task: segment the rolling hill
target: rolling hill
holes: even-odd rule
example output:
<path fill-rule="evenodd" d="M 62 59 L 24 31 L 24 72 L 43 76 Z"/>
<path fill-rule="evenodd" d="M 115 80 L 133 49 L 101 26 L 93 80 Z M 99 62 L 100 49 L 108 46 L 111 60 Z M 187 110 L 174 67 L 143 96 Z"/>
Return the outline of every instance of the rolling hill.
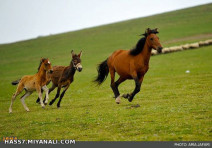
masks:
<path fill-rule="evenodd" d="M 208 4 L 199 6 L 165 13 L 121 22 L 77 31 L 60 34 L 9 44 L 4 44 L 0 45 L 0 105 L 1 116 L 0 133 L 1 138 L 5 136 L 16 136 L 21 139 L 70 139 L 90 141 L 97 141 L 101 140 L 108 141 L 167 141 L 171 140 L 178 141 L 184 140 L 197 141 L 208 141 L 212 140 L 211 118 L 212 104 L 211 99 L 212 93 L 211 83 L 212 85 L 212 53 L 211 46 L 205 47 L 198 49 L 151 57 L 150 64 L 150 68 L 144 79 L 141 91 L 134 99 L 132 104 L 123 99 L 120 105 L 115 104 L 113 97 L 112 91 L 109 86 L 109 77 L 101 87 L 97 87 L 91 82 L 96 75 L 96 65 L 107 58 L 112 52 L 118 49 L 130 49 L 135 45 L 146 28 L 159 28 L 161 44 L 165 47 L 212 38 L 212 4 Z M 76 73 L 75 80 L 63 98 L 61 105 L 61 109 L 57 109 L 55 104 L 51 107 L 47 106 L 46 109 L 42 109 L 39 105 L 35 103 L 38 94 L 35 93 L 25 100 L 31 112 L 26 113 L 17 97 L 13 109 L 13 114 L 8 113 L 11 97 L 14 92 L 16 87 L 11 85 L 11 81 L 18 79 L 23 75 L 36 73 L 39 63 L 40 57 L 48 57 L 53 65 L 68 65 L 70 62 L 70 53 L 73 48 L 76 52 L 83 51 L 82 59 L 83 69 L 82 73 Z M 131 81 L 127 81 L 120 86 L 120 93 L 133 91 L 135 84 Z M 139 103 L 141 107 L 135 108 L 131 106 Z M 54 98 L 55 92 L 50 94 L 50 99 Z M 185 73 L 186 70 L 190 70 L 190 74 Z"/>

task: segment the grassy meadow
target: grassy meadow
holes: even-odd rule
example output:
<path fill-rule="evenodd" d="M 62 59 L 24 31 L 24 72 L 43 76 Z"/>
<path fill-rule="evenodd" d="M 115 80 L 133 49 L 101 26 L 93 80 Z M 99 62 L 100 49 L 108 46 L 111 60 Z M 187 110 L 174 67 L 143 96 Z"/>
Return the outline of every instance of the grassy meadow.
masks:
<path fill-rule="evenodd" d="M 96 65 L 107 58 L 112 52 L 118 49 L 129 49 L 133 47 L 140 38 L 138 35 L 144 33 L 145 28 L 159 28 L 161 44 L 165 47 L 198 41 L 212 38 L 212 4 L 200 6 L 127 21 L 71 32 L 55 35 L 9 44 L 4 44 L 0 45 L 0 135 L 1 140 L 5 136 L 16 136 L 20 139 L 74 139 L 77 141 L 188 141 L 212 141 L 212 46 L 203 47 L 196 49 L 150 57 L 150 68 L 145 77 L 142 85 L 141 92 L 137 94 L 131 103 L 124 99 L 121 100 L 121 104 L 117 105 L 114 100 L 109 77 L 99 88 L 91 82 L 97 74 L 96 69 Z M 77 53 L 83 50 L 82 61 L 83 69 L 82 73 L 76 72 L 75 76 L 75 80 L 70 86 L 61 103 L 61 108 L 57 110 L 56 103 L 43 109 L 40 105 L 35 103 L 38 95 L 34 93 L 25 100 L 31 112 L 25 111 L 19 99 L 21 95 L 15 101 L 12 114 L 8 113 L 11 97 L 17 87 L 10 85 L 12 81 L 18 79 L 24 75 L 30 75 L 36 73 L 39 63 L 40 57 L 48 57 L 53 65 L 69 65 L 71 58 L 70 53 L 73 48 Z M 132 91 L 135 87 L 133 81 L 125 81 L 119 88 L 121 94 Z M 55 96 L 56 90 L 50 94 L 50 101 Z M 133 107 L 139 103 L 140 107 Z M 186 70 L 190 70 L 190 73 L 185 73 Z"/>

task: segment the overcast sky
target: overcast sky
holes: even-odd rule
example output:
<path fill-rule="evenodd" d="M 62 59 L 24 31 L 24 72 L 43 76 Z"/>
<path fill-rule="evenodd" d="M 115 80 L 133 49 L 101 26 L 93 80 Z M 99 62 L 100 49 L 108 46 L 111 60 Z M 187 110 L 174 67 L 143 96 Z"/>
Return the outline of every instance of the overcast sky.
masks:
<path fill-rule="evenodd" d="M 212 2 L 212 0 L 144 0 L 78 0 L 0 0 L 0 44 L 7 43 L 34 38 L 38 36 L 42 36 L 81 29 L 120 21 L 141 17 L 152 15 L 159 13 L 170 11 L 174 10 L 208 3 Z"/>

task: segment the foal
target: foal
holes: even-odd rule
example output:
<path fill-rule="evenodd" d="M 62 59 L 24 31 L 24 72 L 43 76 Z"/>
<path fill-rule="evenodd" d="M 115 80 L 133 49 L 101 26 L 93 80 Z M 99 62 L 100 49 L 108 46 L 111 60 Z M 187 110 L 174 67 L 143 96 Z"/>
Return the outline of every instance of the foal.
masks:
<path fill-rule="evenodd" d="M 52 82 L 52 87 L 50 88 L 48 93 L 51 93 L 57 86 L 57 93 L 55 97 L 49 104 L 50 105 L 52 105 L 59 96 L 60 96 L 60 98 L 57 104 L 58 109 L 60 106 L 61 101 L 65 93 L 69 87 L 70 85 L 74 80 L 74 75 L 76 71 L 76 70 L 80 72 L 82 71 L 81 59 L 80 58 L 82 54 L 82 50 L 78 55 L 76 53 L 75 55 L 72 49 L 71 53 L 72 57 L 72 61 L 71 61 L 69 66 L 53 66 L 53 72 L 52 74 L 48 74 L 48 76 Z M 64 89 L 62 93 L 60 95 L 60 91 L 63 86 L 64 88 Z M 39 102 L 40 101 L 38 97 L 37 102 Z M 45 102 L 45 99 L 44 100 Z"/>
<path fill-rule="evenodd" d="M 148 70 L 149 68 L 149 62 L 152 48 L 156 50 L 160 53 L 162 49 L 162 47 L 156 34 L 158 33 L 157 29 L 152 30 L 148 28 L 143 35 L 145 36 L 139 40 L 135 48 L 134 48 L 130 50 L 118 50 L 114 52 L 111 56 L 100 64 L 99 65 L 97 71 L 98 69 L 98 75 L 96 79 L 94 81 L 98 83 L 99 85 L 104 82 L 104 81 L 110 71 L 111 81 L 111 87 L 115 96 L 116 100 L 117 105 L 118 104 L 120 103 L 120 99 L 121 97 L 119 92 L 118 87 L 121 83 L 128 79 L 133 79 L 135 82 L 135 88 L 133 92 L 129 94 L 125 94 L 121 96 L 125 98 L 130 102 L 132 101 L 134 97 L 140 90 L 141 86 L 144 76 Z M 115 75 L 116 71 L 120 77 L 119 78 L 115 83 Z"/>
<path fill-rule="evenodd" d="M 36 90 L 39 95 L 41 105 L 43 108 L 45 107 L 42 100 L 42 96 L 41 89 L 45 90 L 47 99 L 46 99 L 45 103 L 47 103 L 49 98 L 48 95 L 48 89 L 46 85 L 47 81 L 48 81 L 47 76 L 47 74 L 48 70 L 51 74 L 53 72 L 52 69 L 50 61 L 47 59 L 43 58 L 40 60 L 40 64 L 38 69 L 38 73 L 37 73 L 34 75 L 28 75 L 24 76 L 19 80 L 12 82 L 12 85 L 14 85 L 18 84 L 18 86 L 15 93 L 12 97 L 11 104 L 9 109 L 9 113 L 12 113 L 12 107 L 13 103 L 18 95 L 25 89 L 25 94 L 21 97 L 21 101 L 26 111 L 29 111 L 29 109 L 26 105 L 25 102 L 25 98 L 29 96 Z"/>

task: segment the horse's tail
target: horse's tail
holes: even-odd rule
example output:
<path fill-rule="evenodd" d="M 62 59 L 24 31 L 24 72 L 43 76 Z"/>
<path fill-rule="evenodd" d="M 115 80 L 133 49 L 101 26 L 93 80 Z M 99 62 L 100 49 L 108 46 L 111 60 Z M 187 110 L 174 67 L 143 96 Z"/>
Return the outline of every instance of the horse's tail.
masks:
<path fill-rule="evenodd" d="M 107 63 L 107 58 L 106 60 L 100 63 L 97 68 L 98 74 L 98 75 L 94 81 L 95 82 L 99 84 L 97 85 L 101 85 L 107 77 L 109 72 L 109 69 Z"/>
<path fill-rule="evenodd" d="M 17 85 L 20 81 L 22 79 L 18 79 L 18 80 L 12 82 L 11 84 L 13 85 Z"/>

